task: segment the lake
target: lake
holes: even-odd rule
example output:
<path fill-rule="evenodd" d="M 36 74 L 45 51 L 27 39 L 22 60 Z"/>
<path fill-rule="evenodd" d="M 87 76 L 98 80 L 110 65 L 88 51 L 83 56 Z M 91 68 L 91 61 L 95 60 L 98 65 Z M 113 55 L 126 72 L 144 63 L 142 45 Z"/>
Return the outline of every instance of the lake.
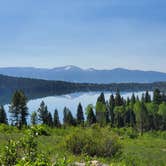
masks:
<path fill-rule="evenodd" d="M 57 96 L 49 96 L 47 97 L 30 100 L 27 105 L 28 105 L 29 111 L 30 113 L 34 111 L 37 111 L 39 107 L 41 102 L 44 101 L 48 108 L 48 112 L 49 110 L 53 115 L 54 110 L 57 109 L 59 113 L 60 120 L 62 121 L 63 119 L 63 110 L 65 106 L 69 108 L 75 117 L 76 115 L 76 111 L 79 103 L 80 101 L 84 109 L 84 112 L 88 104 L 92 104 L 95 105 L 96 103 L 96 101 L 101 92 L 80 92 L 78 93 L 74 93 L 65 95 Z M 132 93 L 133 92 L 122 92 L 121 94 L 125 100 L 127 97 L 131 97 Z M 105 98 L 107 100 L 109 100 L 109 98 L 112 93 L 113 92 L 104 92 Z M 134 94 L 140 98 L 143 92 L 135 92 Z M 7 104 L 4 106 L 7 112 L 7 113 L 9 117 L 8 109 L 9 111 L 9 105 Z M 151 95 L 152 97 L 152 92 L 149 92 Z M 113 94 L 115 94 L 114 92 Z"/>

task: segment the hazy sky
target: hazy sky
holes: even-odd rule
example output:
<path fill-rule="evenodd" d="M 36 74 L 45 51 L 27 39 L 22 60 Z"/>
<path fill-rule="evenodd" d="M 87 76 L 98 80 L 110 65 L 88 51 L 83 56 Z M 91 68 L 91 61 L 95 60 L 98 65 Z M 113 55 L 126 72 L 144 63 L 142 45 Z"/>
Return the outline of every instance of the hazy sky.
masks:
<path fill-rule="evenodd" d="M 0 66 L 18 66 L 51 67 L 66 65 L 76 65 L 85 68 L 93 67 L 96 68 L 111 68 L 122 67 L 131 69 L 154 70 L 162 71 L 166 72 L 166 0 L 0 0 Z"/>

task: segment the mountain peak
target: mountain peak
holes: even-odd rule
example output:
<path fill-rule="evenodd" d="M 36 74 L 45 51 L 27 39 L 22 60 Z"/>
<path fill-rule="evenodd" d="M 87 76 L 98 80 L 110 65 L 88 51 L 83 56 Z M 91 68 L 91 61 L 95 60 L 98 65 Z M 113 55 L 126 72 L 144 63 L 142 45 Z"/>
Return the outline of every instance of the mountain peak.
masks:
<path fill-rule="evenodd" d="M 81 69 L 79 67 L 72 65 L 66 65 L 68 66 L 64 66 L 64 70 L 68 70 L 77 69 Z"/>

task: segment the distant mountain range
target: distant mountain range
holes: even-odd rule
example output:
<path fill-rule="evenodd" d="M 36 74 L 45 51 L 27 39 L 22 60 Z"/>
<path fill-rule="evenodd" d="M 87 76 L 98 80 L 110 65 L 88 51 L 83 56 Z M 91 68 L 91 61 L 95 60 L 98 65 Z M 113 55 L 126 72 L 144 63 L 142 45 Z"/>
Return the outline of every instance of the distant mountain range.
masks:
<path fill-rule="evenodd" d="M 87 69 L 82 69 L 78 67 L 70 65 L 69 66 L 57 67 L 58 68 L 48 69 L 41 68 L 23 67 L 18 67 L 0 68 L 0 74 L 17 77 L 22 77 L 38 79 L 51 80 L 56 80 L 72 82 L 85 83 L 128 83 L 132 82 L 141 83 L 146 83 L 159 82 L 166 81 L 166 73 L 159 72 L 153 71 L 130 70 L 129 70 L 121 68 L 117 68 L 112 70 L 99 70 L 91 68 Z"/>

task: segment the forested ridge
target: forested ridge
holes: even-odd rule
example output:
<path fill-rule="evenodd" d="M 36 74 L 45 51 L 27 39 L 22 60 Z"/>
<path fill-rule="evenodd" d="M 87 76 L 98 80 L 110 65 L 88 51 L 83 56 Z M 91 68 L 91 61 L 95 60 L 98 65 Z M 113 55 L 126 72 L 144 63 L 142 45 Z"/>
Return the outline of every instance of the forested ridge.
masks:
<path fill-rule="evenodd" d="M 17 90 L 23 90 L 29 98 L 34 98 L 51 95 L 55 95 L 66 94 L 75 92 L 86 91 L 115 91 L 118 89 L 121 91 L 143 91 L 147 90 L 151 91 L 157 89 L 157 88 L 161 90 L 162 91 L 166 91 L 166 82 L 146 83 L 124 83 L 116 84 L 118 83 L 107 84 L 103 84 L 79 83 L 75 83 L 59 81 L 51 81 L 34 79 L 24 78 L 11 77 L 2 75 L 0 75 L 0 92 L 1 92 L 0 96 L 6 96 L 8 93 L 8 98 Z"/>

